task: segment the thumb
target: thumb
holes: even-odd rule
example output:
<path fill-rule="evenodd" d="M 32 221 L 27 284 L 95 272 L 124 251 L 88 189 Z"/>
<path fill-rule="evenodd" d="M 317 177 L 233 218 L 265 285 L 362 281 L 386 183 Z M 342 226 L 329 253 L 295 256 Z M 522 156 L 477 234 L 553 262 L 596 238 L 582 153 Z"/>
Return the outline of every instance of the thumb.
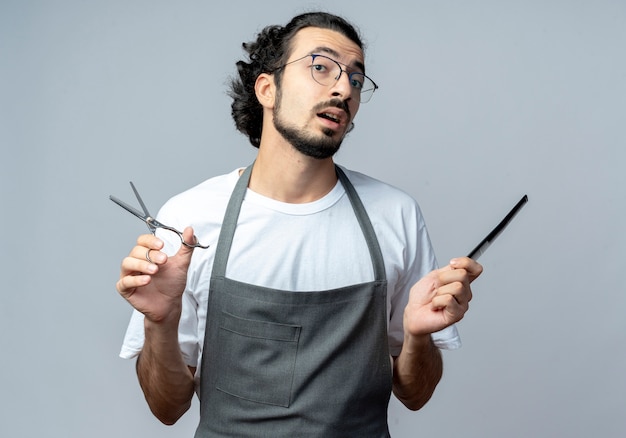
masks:
<path fill-rule="evenodd" d="M 197 241 L 192 227 L 186 227 L 183 232 L 183 239 L 186 244 L 181 244 L 181 245 L 176 255 L 181 257 L 189 262 L 195 248 L 187 245 L 194 245 Z"/>

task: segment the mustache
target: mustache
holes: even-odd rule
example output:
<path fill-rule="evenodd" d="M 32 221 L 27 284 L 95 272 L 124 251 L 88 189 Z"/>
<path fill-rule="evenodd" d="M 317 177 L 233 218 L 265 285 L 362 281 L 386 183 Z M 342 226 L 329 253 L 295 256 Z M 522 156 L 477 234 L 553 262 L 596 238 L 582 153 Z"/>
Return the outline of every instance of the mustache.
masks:
<path fill-rule="evenodd" d="M 351 113 L 348 105 L 346 101 L 336 98 L 335 98 L 323 103 L 317 104 L 314 108 L 314 113 L 318 113 L 327 108 L 331 107 L 335 107 L 340 109 L 344 111 L 348 115 L 348 119 L 351 120 Z"/>

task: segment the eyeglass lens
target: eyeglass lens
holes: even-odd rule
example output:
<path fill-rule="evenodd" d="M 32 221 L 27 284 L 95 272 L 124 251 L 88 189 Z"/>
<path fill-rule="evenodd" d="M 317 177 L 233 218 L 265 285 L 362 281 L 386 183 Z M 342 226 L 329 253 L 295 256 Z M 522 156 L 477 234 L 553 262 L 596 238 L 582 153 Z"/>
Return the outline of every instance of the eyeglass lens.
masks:
<path fill-rule="evenodd" d="M 344 70 L 339 63 L 332 59 L 322 55 L 312 55 L 311 73 L 314 80 L 320 84 L 326 86 L 333 85 L 339 79 L 342 72 L 348 75 L 351 86 L 360 93 L 360 101 L 363 103 L 367 102 L 372 96 L 376 88 L 376 86 L 373 81 L 362 73 L 358 72 L 349 73 Z"/>

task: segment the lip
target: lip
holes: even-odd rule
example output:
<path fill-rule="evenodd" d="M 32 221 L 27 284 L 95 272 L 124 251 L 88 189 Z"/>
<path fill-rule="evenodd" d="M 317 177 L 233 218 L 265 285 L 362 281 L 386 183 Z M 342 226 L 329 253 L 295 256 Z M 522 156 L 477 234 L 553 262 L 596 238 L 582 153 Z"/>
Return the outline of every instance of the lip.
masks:
<path fill-rule="evenodd" d="M 332 127 L 341 127 L 347 125 L 347 114 L 344 110 L 334 107 L 330 107 L 322 110 L 316 113 L 317 116 L 320 121 L 327 126 Z M 323 114 L 329 115 L 336 120 L 334 120 L 324 117 Z"/>

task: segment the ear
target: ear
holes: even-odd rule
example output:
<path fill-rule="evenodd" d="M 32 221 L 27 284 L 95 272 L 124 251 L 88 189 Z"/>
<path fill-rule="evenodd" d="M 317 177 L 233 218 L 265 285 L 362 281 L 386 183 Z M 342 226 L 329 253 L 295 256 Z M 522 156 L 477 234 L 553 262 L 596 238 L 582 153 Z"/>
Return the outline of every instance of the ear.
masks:
<path fill-rule="evenodd" d="M 274 108 L 275 101 L 276 91 L 273 75 L 262 73 L 257 78 L 255 85 L 255 90 L 256 96 L 261 105 L 266 108 Z"/>

